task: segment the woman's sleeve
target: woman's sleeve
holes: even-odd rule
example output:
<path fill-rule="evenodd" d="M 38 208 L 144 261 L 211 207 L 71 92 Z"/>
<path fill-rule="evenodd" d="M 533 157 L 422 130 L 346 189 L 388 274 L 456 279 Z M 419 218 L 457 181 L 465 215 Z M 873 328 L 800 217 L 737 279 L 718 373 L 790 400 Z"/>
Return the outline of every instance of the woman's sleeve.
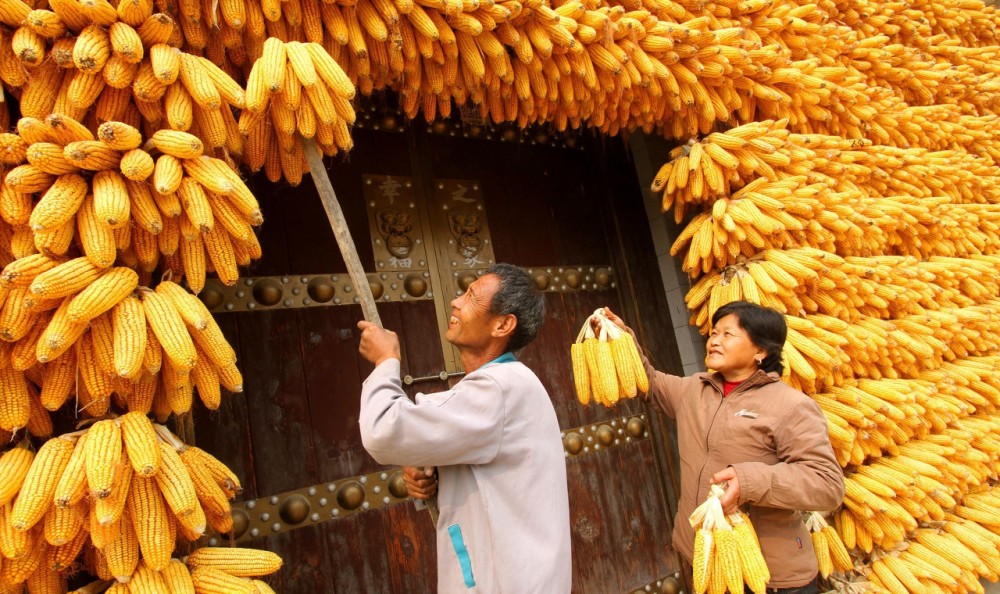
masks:
<path fill-rule="evenodd" d="M 806 397 L 799 402 L 777 423 L 774 433 L 776 452 L 780 462 L 772 465 L 761 462 L 749 462 L 734 464 L 740 487 L 740 504 L 748 503 L 759 506 L 808 511 L 825 511 L 834 509 L 842 503 L 844 492 L 843 474 L 829 441 L 826 421 L 821 409 L 812 399 Z"/>
<path fill-rule="evenodd" d="M 684 392 L 684 385 L 686 378 L 663 373 L 655 369 L 650 362 L 644 351 L 640 346 L 631 328 L 625 328 L 634 340 L 647 375 L 649 379 L 649 390 L 644 397 L 652 402 L 654 408 L 672 418 L 676 418 L 676 412 Z"/>

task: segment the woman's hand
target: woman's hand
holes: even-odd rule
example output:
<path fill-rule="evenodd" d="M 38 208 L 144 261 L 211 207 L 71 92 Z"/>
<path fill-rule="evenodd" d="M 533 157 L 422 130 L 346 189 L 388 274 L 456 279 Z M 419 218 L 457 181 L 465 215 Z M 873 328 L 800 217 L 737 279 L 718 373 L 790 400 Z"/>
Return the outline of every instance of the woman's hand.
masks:
<path fill-rule="evenodd" d="M 419 467 L 403 466 L 403 477 L 407 490 L 409 496 L 415 499 L 425 500 L 435 495 L 438 487 L 435 467 Z"/>
<path fill-rule="evenodd" d="M 608 307 L 604 307 L 603 312 L 606 318 L 617 326 L 621 330 L 628 332 L 627 327 L 622 319 L 611 311 Z M 595 334 L 599 334 L 602 322 L 599 317 L 593 315 L 590 319 L 591 326 Z"/>
<path fill-rule="evenodd" d="M 713 484 L 727 483 L 724 495 L 719 499 L 725 514 L 729 515 L 738 511 L 739 507 L 740 486 L 736 471 L 732 466 L 727 466 L 726 468 L 714 474 L 709 481 Z"/>

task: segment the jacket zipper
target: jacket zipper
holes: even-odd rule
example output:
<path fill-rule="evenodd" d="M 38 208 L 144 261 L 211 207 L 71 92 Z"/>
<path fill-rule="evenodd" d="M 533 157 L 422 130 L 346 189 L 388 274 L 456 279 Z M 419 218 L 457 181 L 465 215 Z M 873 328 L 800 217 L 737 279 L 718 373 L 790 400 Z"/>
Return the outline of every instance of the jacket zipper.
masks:
<path fill-rule="evenodd" d="M 725 403 L 725 397 L 722 397 L 715 413 L 712 421 L 706 434 L 706 462 L 702 467 L 699 473 L 699 479 L 697 491 L 699 499 L 696 500 L 696 503 L 704 499 L 701 495 L 701 490 L 703 483 L 703 476 L 709 455 L 710 447 L 709 445 L 711 432 L 717 419 L 718 415 Z M 710 382 L 710 383 L 717 393 L 721 394 L 718 388 L 715 384 Z"/>

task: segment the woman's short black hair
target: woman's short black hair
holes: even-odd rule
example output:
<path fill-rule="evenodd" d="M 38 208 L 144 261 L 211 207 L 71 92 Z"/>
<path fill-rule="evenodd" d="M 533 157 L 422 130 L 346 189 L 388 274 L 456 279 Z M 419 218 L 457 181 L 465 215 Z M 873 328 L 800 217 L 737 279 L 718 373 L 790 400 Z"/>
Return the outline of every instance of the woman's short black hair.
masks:
<path fill-rule="evenodd" d="M 739 322 L 739 327 L 746 331 L 749 338 L 756 346 L 765 350 L 767 354 L 759 367 L 766 372 L 777 372 L 780 376 L 783 372 L 782 351 L 787 335 L 787 326 L 782 314 L 772 309 L 748 301 L 734 301 L 722 306 L 716 310 L 712 317 L 712 327 L 716 325 L 720 319 L 729 315 L 735 315 Z"/>
<path fill-rule="evenodd" d="M 535 339 L 542 325 L 545 315 L 545 298 L 537 288 L 533 279 L 527 271 L 514 265 L 503 263 L 497 263 L 488 268 L 485 274 L 495 274 L 501 282 L 491 301 L 491 313 L 499 315 L 513 314 L 517 320 L 517 325 L 508 342 L 507 351 L 516 351 L 527 345 Z"/>

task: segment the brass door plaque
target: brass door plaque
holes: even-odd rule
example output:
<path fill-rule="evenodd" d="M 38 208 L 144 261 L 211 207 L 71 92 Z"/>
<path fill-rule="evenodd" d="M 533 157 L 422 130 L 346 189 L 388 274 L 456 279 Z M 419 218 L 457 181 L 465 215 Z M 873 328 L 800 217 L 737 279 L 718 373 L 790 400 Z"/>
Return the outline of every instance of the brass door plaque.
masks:
<path fill-rule="evenodd" d="M 417 201 L 414 196 L 412 178 L 398 176 L 364 175 L 363 184 L 376 266 L 379 272 L 391 272 L 428 271 L 424 230 L 422 226 Z"/>
<path fill-rule="evenodd" d="M 479 182 L 475 180 L 435 180 L 431 207 L 431 222 L 436 240 L 435 244 L 441 269 L 441 284 L 449 298 L 460 294 L 491 265 L 496 263 Z"/>

